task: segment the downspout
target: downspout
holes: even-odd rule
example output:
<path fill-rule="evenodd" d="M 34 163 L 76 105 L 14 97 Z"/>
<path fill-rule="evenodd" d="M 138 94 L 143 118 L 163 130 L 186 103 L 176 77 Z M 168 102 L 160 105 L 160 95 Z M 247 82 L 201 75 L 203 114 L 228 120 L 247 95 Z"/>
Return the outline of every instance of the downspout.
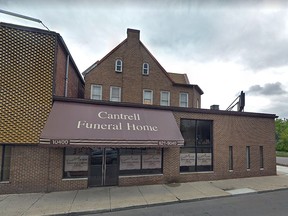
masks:
<path fill-rule="evenodd" d="M 65 78 L 65 83 L 64 88 L 65 88 L 64 92 L 64 96 L 67 97 L 68 91 L 68 81 L 69 67 L 70 56 L 68 55 L 67 54 L 66 63 Z"/>

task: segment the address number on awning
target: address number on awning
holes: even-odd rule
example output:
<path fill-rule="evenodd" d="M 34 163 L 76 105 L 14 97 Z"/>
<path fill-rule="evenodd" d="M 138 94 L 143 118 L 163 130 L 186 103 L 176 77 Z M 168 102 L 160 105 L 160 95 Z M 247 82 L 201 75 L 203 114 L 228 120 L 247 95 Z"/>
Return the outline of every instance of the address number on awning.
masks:
<path fill-rule="evenodd" d="M 177 146 L 177 141 L 173 141 L 161 140 L 162 141 L 158 141 L 158 145 L 161 146 Z"/>
<path fill-rule="evenodd" d="M 55 145 L 69 145 L 70 144 L 70 140 L 64 139 L 52 139 L 51 141 L 50 139 L 50 144 Z"/>

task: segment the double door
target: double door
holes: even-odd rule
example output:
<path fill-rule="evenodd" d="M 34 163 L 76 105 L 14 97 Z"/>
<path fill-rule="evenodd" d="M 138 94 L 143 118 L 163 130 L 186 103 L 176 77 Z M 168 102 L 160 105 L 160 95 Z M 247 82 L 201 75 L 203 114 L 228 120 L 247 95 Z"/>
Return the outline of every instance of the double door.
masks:
<path fill-rule="evenodd" d="M 108 186 L 117 185 L 118 183 L 119 163 L 118 150 L 114 148 L 92 148 L 91 151 L 90 161 L 89 172 L 89 178 L 88 182 L 90 187 L 97 186 Z"/>

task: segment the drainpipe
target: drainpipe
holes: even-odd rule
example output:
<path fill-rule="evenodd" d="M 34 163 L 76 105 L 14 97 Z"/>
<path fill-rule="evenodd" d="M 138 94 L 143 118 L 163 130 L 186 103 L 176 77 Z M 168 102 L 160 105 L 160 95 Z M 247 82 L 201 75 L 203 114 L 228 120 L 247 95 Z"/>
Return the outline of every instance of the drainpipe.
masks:
<path fill-rule="evenodd" d="M 66 60 L 66 64 L 65 79 L 65 89 L 64 96 L 67 97 L 68 91 L 68 80 L 69 68 L 69 64 L 70 58 L 68 54 Z"/>

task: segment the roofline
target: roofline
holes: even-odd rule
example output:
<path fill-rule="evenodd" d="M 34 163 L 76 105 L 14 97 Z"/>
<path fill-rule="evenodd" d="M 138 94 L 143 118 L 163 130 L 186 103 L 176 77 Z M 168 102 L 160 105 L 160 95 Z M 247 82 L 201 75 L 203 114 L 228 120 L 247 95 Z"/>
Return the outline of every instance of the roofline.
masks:
<path fill-rule="evenodd" d="M 103 59 L 98 60 L 90 66 L 83 72 L 82 73 L 83 76 L 85 76 L 90 73 L 92 69 L 93 69 L 97 66 L 99 65 L 106 59 L 111 55 L 119 48 L 127 41 L 127 38 L 115 47 L 102 58 Z"/>
<path fill-rule="evenodd" d="M 156 63 L 164 74 L 171 82 L 174 85 L 181 85 L 185 87 L 195 87 L 201 95 L 204 94 L 204 93 L 201 88 L 197 85 L 185 84 L 181 84 L 177 83 L 170 77 L 168 72 L 167 72 L 153 55 L 143 43 L 139 40 L 140 45 L 145 49 L 150 56 Z M 128 38 L 127 38 L 124 40 L 119 44 L 115 47 L 107 54 L 100 60 L 99 60 L 94 63 L 83 72 L 82 73 L 83 76 L 85 76 L 93 69 L 99 65 L 106 59 L 111 55 L 125 43 L 127 42 Z M 187 76 L 187 74 L 185 74 L 185 79 L 189 80 Z M 140 32 L 139 30 L 135 30 L 135 31 L 139 31 Z M 134 30 L 133 28 L 132 30 Z"/>
<path fill-rule="evenodd" d="M 196 108 L 172 107 L 174 106 L 165 106 L 149 105 L 134 103 L 119 102 L 101 101 L 89 99 L 71 98 L 64 97 L 58 96 L 53 96 L 53 101 L 57 101 L 70 102 L 87 104 L 104 105 L 111 106 L 130 107 L 139 108 L 150 109 L 163 110 L 167 110 L 175 112 L 179 112 L 207 114 L 214 114 L 221 115 L 236 116 L 251 117 L 266 118 L 270 118 L 274 119 L 279 117 L 278 116 L 274 114 L 261 113 L 243 112 L 232 111 L 220 110 L 202 109 Z"/>
<path fill-rule="evenodd" d="M 183 75 L 184 77 L 185 83 L 179 83 L 182 84 L 190 84 L 190 82 L 186 73 L 180 73 L 168 72 L 166 72 L 170 75 L 168 76 L 176 74 L 177 75 Z"/>
<path fill-rule="evenodd" d="M 188 76 L 185 72 L 184 74 L 185 80 L 187 84 L 190 84 L 190 82 L 188 78 Z"/>
<path fill-rule="evenodd" d="M 205 93 L 203 91 L 198 85 L 194 84 L 188 84 L 176 83 L 173 85 L 186 87 L 190 87 L 194 88 L 195 87 L 201 95 Z"/>
<path fill-rule="evenodd" d="M 172 83 L 172 84 L 176 84 L 175 83 L 171 77 L 170 77 L 168 73 L 162 66 L 158 61 L 148 49 L 140 40 L 139 43 L 140 41 L 140 45 L 144 46 L 143 47 L 148 53 L 151 57 L 156 63 L 164 74 Z"/>
<path fill-rule="evenodd" d="M 71 61 L 77 72 L 77 75 L 80 79 L 83 85 L 84 84 L 85 84 L 84 78 L 82 76 L 72 56 L 66 44 L 61 35 L 57 33 L 58 38 L 61 42 L 66 52 L 68 53 L 69 57 L 69 61 Z"/>
<path fill-rule="evenodd" d="M 57 36 L 58 33 L 54 32 L 55 31 L 51 31 L 40 29 L 38 28 L 25 26 L 13 24 L 11 23 L 0 22 L 0 26 L 8 27 L 17 29 L 25 31 L 34 32 L 44 34 L 52 35 Z"/>
<path fill-rule="evenodd" d="M 85 78 L 86 74 L 87 74 L 99 64 L 99 60 L 98 60 L 90 66 L 83 72 L 82 73 L 82 74 Z"/>
<path fill-rule="evenodd" d="M 95 62 L 82 73 L 82 75 L 86 76 L 89 72 L 97 66 L 99 65 L 106 59 L 111 55 L 125 43 L 127 42 L 128 38 L 127 38 L 124 40 L 114 48 L 100 60 Z M 175 83 L 164 68 L 161 65 L 157 60 L 152 54 L 140 40 L 139 41 L 140 45 L 146 50 L 153 60 L 154 60 L 161 70 L 171 82 L 172 84 L 176 84 Z M 137 31 L 139 31 L 138 29 Z"/>
<path fill-rule="evenodd" d="M 32 27 L 24 26 L 8 23 L 0 22 L 0 26 L 17 29 L 19 30 L 26 31 L 30 32 L 43 34 L 55 36 L 60 41 L 68 55 L 69 55 L 70 60 L 75 68 L 78 76 L 83 84 L 85 84 L 85 82 L 71 54 L 62 37 L 59 33 L 52 31 L 45 30 Z"/>

